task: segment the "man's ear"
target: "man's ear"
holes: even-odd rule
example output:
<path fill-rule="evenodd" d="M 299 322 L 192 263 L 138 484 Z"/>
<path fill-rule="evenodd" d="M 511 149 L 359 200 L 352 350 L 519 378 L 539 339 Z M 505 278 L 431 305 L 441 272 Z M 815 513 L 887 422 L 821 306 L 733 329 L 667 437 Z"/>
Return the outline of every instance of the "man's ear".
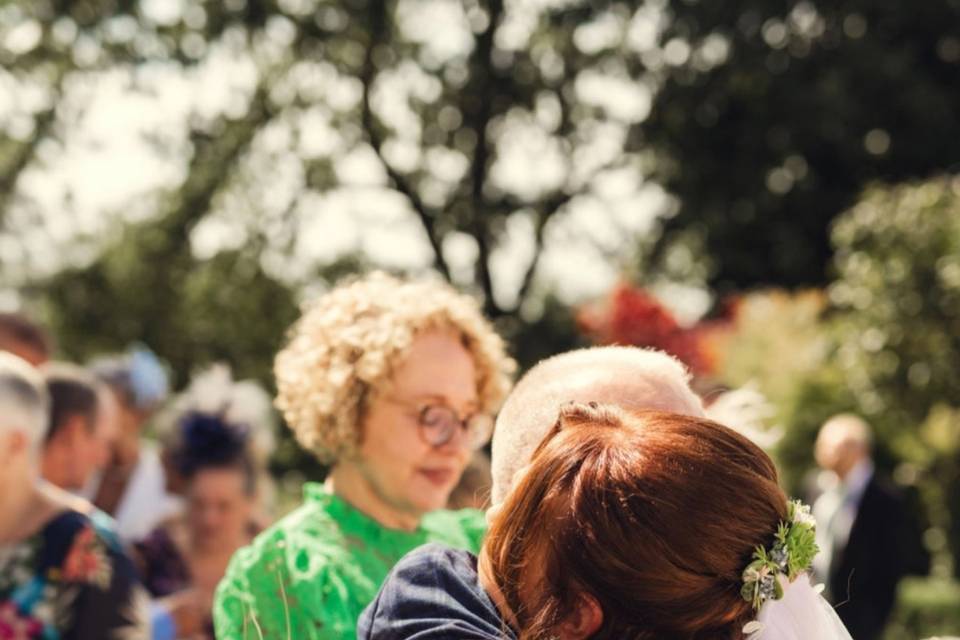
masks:
<path fill-rule="evenodd" d="M 20 455 L 29 448 L 30 444 L 29 440 L 26 434 L 21 431 L 16 430 L 12 430 L 5 433 L 0 432 L 0 463 L 5 465 Z"/>
<path fill-rule="evenodd" d="M 603 611 L 598 601 L 592 595 L 582 592 L 578 597 L 576 606 L 559 626 L 560 638 L 564 640 L 586 640 L 595 634 L 603 624 Z"/>

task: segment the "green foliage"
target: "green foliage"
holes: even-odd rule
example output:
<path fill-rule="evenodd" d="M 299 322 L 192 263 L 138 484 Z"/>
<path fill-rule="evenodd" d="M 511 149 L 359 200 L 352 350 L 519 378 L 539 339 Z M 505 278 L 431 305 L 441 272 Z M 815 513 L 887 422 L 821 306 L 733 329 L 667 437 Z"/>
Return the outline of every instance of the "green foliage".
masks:
<path fill-rule="evenodd" d="M 521 4 L 492 0 L 464 2 L 269 0 L 159 2 L 19 0 L 0 6 L 0 40 L 20 26 L 37 37 L 18 48 L 0 48 L 0 61 L 16 87 L 49 90 L 49 105 L 13 114 L 34 129 L 20 140 L 0 129 L 0 186 L 0 231 L 10 202 L 26 207 L 26 194 L 16 188 L 22 173 L 42 165 L 41 155 L 70 143 L 64 133 L 79 125 L 84 106 L 71 89 L 106 71 L 124 75 L 145 100 L 154 100 L 144 69 L 159 67 L 182 76 L 224 57 L 250 62 L 255 86 L 235 89 L 233 103 L 219 112 L 189 113 L 185 121 L 187 146 L 166 131 L 150 132 L 158 147 L 183 147 L 187 177 L 154 219 L 197 222 L 218 212 L 218 202 L 246 201 L 276 253 L 285 257 L 303 210 L 321 196 L 363 189 L 404 204 L 419 222 L 433 250 L 433 267 L 483 297 L 490 316 L 516 316 L 531 293 L 547 225 L 578 195 L 595 196 L 595 181 L 616 172 L 640 170 L 641 151 L 624 146 L 630 126 L 643 118 L 649 89 L 630 75 L 639 66 L 625 34 L 637 7 L 631 2 Z M 530 220 L 522 229 L 534 248 L 531 258 L 518 266 L 522 276 L 495 286 L 491 272 L 492 257 L 507 243 L 510 218 Z M 465 235 L 472 239 L 477 256 L 471 268 L 450 270 L 448 240 Z M 279 165 L 298 176 L 291 202 L 262 196 L 274 179 Z M 617 33 L 597 47 L 577 33 L 590 21 L 617 23 Z M 358 157 L 372 164 L 370 184 L 359 185 L 343 168 Z M 422 26 L 434 24 L 448 36 L 441 42 Z M 623 104 L 611 99 L 610 87 L 628 98 Z M 535 165 L 543 169 L 522 174 L 516 168 Z"/>
<path fill-rule="evenodd" d="M 273 201 L 271 215 L 288 222 L 308 199 L 357 186 L 342 170 L 344 159 L 364 155 L 379 164 L 376 187 L 404 201 L 419 221 L 435 253 L 434 267 L 450 276 L 444 245 L 458 233 L 476 242 L 477 260 L 461 284 L 484 295 L 490 314 L 515 316 L 531 292 L 546 226 L 580 197 L 596 198 L 603 180 L 620 172 L 655 180 L 679 199 L 651 262 L 672 273 L 680 244 L 712 270 L 708 283 L 719 288 L 825 282 L 831 249 L 827 225 L 872 180 L 898 181 L 948 169 L 958 161 L 952 141 L 960 137 L 960 45 L 950 27 L 960 20 L 957 0 L 817 3 L 744 0 L 734 3 L 607 0 L 534 4 L 488 0 L 449 2 L 318 0 L 186 0 L 179 2 L 14 0 L 0 4 L 0 38 L 17 44 L 0 48 L 4 79 L 15 89 L 48 96 L 16 107 L 0 130 L 0 229 L 13 209 L 29 210 L 19 177 L 62 150 L 86 106 L 73 90 L 104 72 L 126 74 L 132 90 L 151 96 L 138 71 L 151 66 L 188 73 L 222 55 L 251 62 L 256 78 L 223 113 L 188 113 L 182 208 L 196 221 L 208 215 L 225 192 L 250 201 L 249 193 L 270 184 L 279 161 L 296 163 L 300 184 L 293 202 Z M 506 242 L 509 218 L 529 217 L 534 251 L 515 290 L 495 292 L 490 259 Z M 215 169 L 201 191 L 192 192 L 188 182 L 203 167 Z M 450 33 L 443 47 L 421 26 L 435 21 Z M 157 147 L 178 146 L 177 137 L 152 131 Z M 320 147 L 306 143 L 320 129 L 330 138 Z M 258 133 L 270 130 L 272 144 L 255 144 Z M 521 177 L 517 166 L 538 168 Z"/>
<path fill-rule="evenodd" d="M 884 636 L 884 640 L 914 640 L 936 636 L 955 636 L 960 628 L 960 586 L 957 582 L 938 579 L 926 579 L 908 578 L 903 581 L 899 587 L 897 603 L 890 623 Z"/>
<path fill-rule="evenodd" d="M 187 244 L 175 242 L 173 233 L 159 233 L 153 221 L 125 228 L 92 264 L 61 272 L 39 286 L 33 297 L 61 350 L 60 357 L 82 362 L 100 354 L 124 350 L 132 341 L 145 343 L 170 365 L 176 386 L 185 385 L 192 373 L 217 362 L 229 363 L 237 379 L 255 379 L 267 389 L 273 390 L 273 359 L 299 313 L 298 292 L 264 271 L 256 243 L 238 250 L 222 251 L 207 260 L 194 257 Z M 279 477 L 293 472 L 300 478 L 322 479 L 327 470 L 296 444 L 290 431 L 282 427 L 270 467 Z M 313 286 L 324 285 L 365 268 L 363 260 L 349 256 L 332 263 L 312 276 Z"/>
<path fill-rule="evenodd" d="M 635 143 L 651 149 L 657 160 L 654 176 L 679 198 L 677 214 L 668 221 L 661 249 L 692 232 L 702 238 L 703 254 L 713 270 L 709 282 L 714 288 L 739 290 L 759 285 L 819 285 L 828 282 L 831 251 L 829 222 L 858 199 L 863 189 L 872 181 L 898 182 L 956 169 L 958 160 L 954 140 L 960 139 L 960 47 L 954 25 L 960 23 L 960 4 L 954 0 L 934 0 L 918 4 L 909 0 L 831 2 L 743 0 L 736 2 L 668 2 L 665 29 L 658 40 L 667 46 L 645 56 L 649 74 L 660 84 L 650 117 L 636 128 Z"/>
<path fill-rule="evenodd" d="M 845 370 L 857 402 L 878 427 L 894 430 L 906 424 L 917 425 L 924 421 L 935 400 L 960 407 L 960 369 L 956 366 L 960 355 L 960 179 L 943 179 L 923 183 L 867 190 L 864 199 L 837 221 L 833 231 L 838 276 L 830 291 L 831 300 L 842 314 L 839 361 Z"/>
<path fill-rule="evenodd" d="M 832 235 L 836 253 L 837 281 L 831 286 L 830 297 L 836 307 L 839 347 L 836 358 L 860 411 L 876 427 L 878 437 L 899 460 L 907 462 L 902 474 L 917 484 L 932 526 L 926 539 L 934 554 L 934 569 L 940 576 L 950 575 L 950 552 L 960 552 L 960 467 L 958 463 L 960 435 L 960 313 L 960 178 L 942 178 L 922 183 L 871 188 L 857 205 L 838 219 Z"/>
<path fill-rule="evenodd" d="M 792 580 L 811 567 L 815 555 L 820 551 L 815 541 L 815 522 L 810 513 L 810 508 L 797 501 L 790 501 L 788 508 L 788 516 L 789 522 L 780 524 L 777 537 L 778 542 L 786 552 L 787 560 L 787 576 Z"/>
<path fill-rule="evenodd" d="M 742 386 L 753 381 L 762 382 L 764 395 L 778 407 L 788 405 L 791 395 L 795 393 L 797 378 L 811 378 L 821 370 L 833 347 L 831 338 L 822 321 L 826 303 L 824 294 L 814 290 L 792 293 L 772 290 L 754 292 L 740 298 L 734 305 L 735 325 L 733 332 L 724 339 L 721 345 L 721 376 L 729 385 Z"/>
<path fill-rule="evenodd" d="M 764 547 L 757 547 L 753 554 L 751 563 L 743 570 L 742 577 L 741 597 L 750 603 L 755 610 L 759 610 L 764 602 L 771 599 L 777 600 L 783 597 L 783 587 L 776 576 L 783 574 L 787 580 L 791 581 L 810 568 L 812 561 L 818 550 L 815 540 L 815 522 L 808 507 L 797 501 L 791 501 L 788 505 L 788 519 L 779 523 L 775 539 L 769 550 Z"/>
<path fill-rule="evenodd" d="M 263 271 L 254 252 L 235 251 L 221 252 L 210 260 L 200 261 L 174 253 L 152 251 L 150 227 L 132 228 L 94 263 L 82 269 L 63 271 L 44 285 L 43 298 L 47 319 L 65 357 L 81 362 L 101 353 L 120 351 L 135 340 L 149 345 L 182 377 L 216 361 L 228 362 L 238 378 L 255 378 L 270 387 L 272 359 L 281 343 L 286 330 L 298 313 L 293 292 Z"/>
<path fill-rule="evenodd" d="M 579 332 L 573 310 L 552 295 L 548 295 L 529 317 L 503 317 L 497 323 L 497 328 L 509 342 L 511 354 L 519 364 L 521 374 L 541 360 L 559 353 L 589 345 L 586 338 Z"/>
<path fill-rule="evenodd" d="M 844 374 L 835 361 L 837 343 L 832 324 L 826 317 L 826 298 L 821 292 L 809 291 L 791 294 L 780 291 L 763 291 L 747 295 L 737 302 L 734 328 L 719 344 L 718 377 L 730 386 L 756 385 L 775 410 L 769 421 L 781 428 L 783 434 L 774 451 L 783 481 L 789 492 L 795 495 L 805 495 L 807 488 L 804 483 L 807 473 L 813 466 L 813 445 L 820 426 L 831 416 L 844 411 L 856 411 L 855 400 L 847 390 Z"/>

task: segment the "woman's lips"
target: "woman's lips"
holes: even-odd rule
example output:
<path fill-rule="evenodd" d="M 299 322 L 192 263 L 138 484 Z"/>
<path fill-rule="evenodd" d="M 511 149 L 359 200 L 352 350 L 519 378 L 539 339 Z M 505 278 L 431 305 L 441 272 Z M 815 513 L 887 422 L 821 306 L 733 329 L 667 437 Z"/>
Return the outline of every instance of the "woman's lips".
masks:
<path fill-rule="evenodd" d="M 451 483 L 455 476 L 455 471 L 448 469 L 420 469 L 419 473 L 423 475 L 427 480 L 436 486 L 441 487 L 445 486 Z"/>

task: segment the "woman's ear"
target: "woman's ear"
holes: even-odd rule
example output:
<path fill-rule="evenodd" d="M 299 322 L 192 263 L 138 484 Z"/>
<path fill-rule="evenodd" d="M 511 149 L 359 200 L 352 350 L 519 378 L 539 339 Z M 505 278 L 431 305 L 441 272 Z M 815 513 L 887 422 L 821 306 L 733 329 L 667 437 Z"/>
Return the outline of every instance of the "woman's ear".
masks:
<path fill-rule="evenodd" d="M 561 640 L 586 640 L 595 634 L 603 624 L 603 612 L 599 603 L 592 595 L 581 592 L 578 598 L 576 607 L 560 625 L 559 630 Z"/>

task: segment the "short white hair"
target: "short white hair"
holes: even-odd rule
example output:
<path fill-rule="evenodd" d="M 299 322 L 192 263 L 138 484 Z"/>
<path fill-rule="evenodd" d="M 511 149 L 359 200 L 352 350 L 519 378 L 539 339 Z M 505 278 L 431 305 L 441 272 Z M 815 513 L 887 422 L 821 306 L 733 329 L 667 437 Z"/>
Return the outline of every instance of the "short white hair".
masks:
<path fill-rule="evenodd" d="M 612 346 L 575 350 L 552 357 L 540 362 L 521 379 L 507 399 L 497 419 L 492 444 L 492 504 L 499 505 L 510 489 L 517 473 L 528 464 L 536 448 L 557 419 L 561 407 L 568 402 L 603 402 L 634 410 L 658 410 L 699 417 L 705 416 L 702 400 L 690 388 L 690 373 L 681 362 L 669 355 L 659 351 L 634 347 Z"/>
<path fill-rule="evenodd" d="M 857 415 L 850 413 L 843 413 L 832 416 L 824 423 L 818 435 L 818 439 L 832 441 L 838 444 L 855 446 L 864 450 L 869 451 L 872 447 L 873 436 L 870 426 L 864 419 Z"/>
<path fill-rule="evenodd" d="M 8 352 L 0 351 L 0 431 L 20 431 L 27 436 L 34 447 L 38 446 L 43 440 L 47 431 L 49 419 L 49 398 L 42 374 L 36 369 L 24 360 Z"/>

